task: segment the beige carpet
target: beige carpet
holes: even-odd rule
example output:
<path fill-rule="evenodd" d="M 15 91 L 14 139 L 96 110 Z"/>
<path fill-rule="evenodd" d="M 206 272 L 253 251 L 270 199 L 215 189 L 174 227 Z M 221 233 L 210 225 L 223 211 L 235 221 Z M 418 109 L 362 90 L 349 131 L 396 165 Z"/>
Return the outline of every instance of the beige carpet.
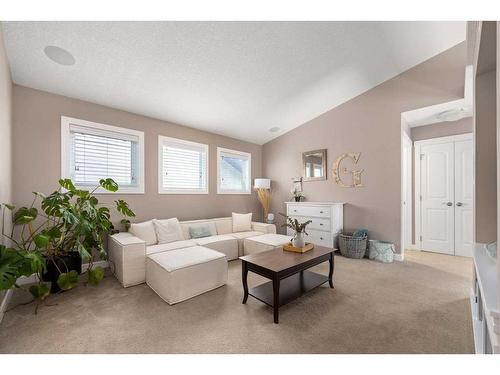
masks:
<path fill-rule="evenodd" d="M 216 290 L 174 306 L 169 306 L 144 284 L 124 290 L 111 275 L 98 287 L 83 287 L 52 297 L 50 302 L 58 305 L 41 307 L 37 316 L 33 315 L 34 305 L 20 306 L 8 312 L 0 326 L 0 352 L 5 353 L 473 353 L 473 341 L 468 297 L 472 270 L 471 259 L 420 252 L 408 252 L 406 261 L 387 265 L 365 260 L 353 260 L 336 256 L 335 289 L 323 286 L 280 309 L 280 325 L 272 324 L 272 310 L 250 296 L 247 305 L 241 305 L 242 294 L 240 261 L 229 262 L 229 284 Z M 256 276 L 250 279 L 250 287 L 263 280 Z M 327 264 L 316 267 L 316 271 L 327 273 Z"/>

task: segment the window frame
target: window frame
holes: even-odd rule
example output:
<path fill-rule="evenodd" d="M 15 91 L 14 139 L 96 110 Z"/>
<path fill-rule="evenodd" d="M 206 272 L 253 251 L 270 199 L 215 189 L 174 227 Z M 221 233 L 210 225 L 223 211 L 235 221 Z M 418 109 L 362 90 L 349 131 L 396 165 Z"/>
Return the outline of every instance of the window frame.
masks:
<path fill-rule="evenodd" d="M 251 153 L 219 147 L 217 147 L 217 194 L 226 195 L 248 195 L 252 194 L 252 182 L 251 178 L 252 174 L 252 155 Z M 221 179 L 220 167 L 221 153 L 225 153 L 232 154 L 239 156 L 244 156 L 248 158 L 248 170 L 247 174 L 248 180 L 248 189 L 244 191 L 238 190 L 223 190 L 221 186 Z"/>
<path fill-rule="evenodd" d="M 138 185 L 134 187 L 128 186 L 119 187 L 118 192 L 112 192 L 100 187 L 96 189 L 95 194 L 145 194 L 144 161 L 144 132 L 132 129 L 109 125 L 80 119 L 65 116 L 61 116 L 61 178 L 71 178 L 71 170 L 70 172 L 71 162 L 70 160 L 71 156 L 71 125 L 83 127 L 91 129 L 98 134 L 100 131 L 107 132 L 117 133 L 138 138 L 137 155 L 137 177 Z M 75 186 L 79 189 L 88 190 L 92 187 L 85 185 L 79 185 L 75 183 Z M 100 183 L 97 180 L 96 186 Z"/>
<path fill-rule="evenodd" d="M 158 138 L 158 176 L 157 174 L 158 182 L 158 194 L 194 195 L 205 194 L 209 194 L 209 163 L 209 145 L 192 141 L 176 138 L 159 135 Z M 189 146 L 201 147 L 205 151 L 206 155 L 205 161 L 206 165 L 205 182 L 205 189 L 196 189 L 168 190 L 164 188 L 162 184 L 163 176 L 163 146 L 165 142 L 171 142 Z"/>

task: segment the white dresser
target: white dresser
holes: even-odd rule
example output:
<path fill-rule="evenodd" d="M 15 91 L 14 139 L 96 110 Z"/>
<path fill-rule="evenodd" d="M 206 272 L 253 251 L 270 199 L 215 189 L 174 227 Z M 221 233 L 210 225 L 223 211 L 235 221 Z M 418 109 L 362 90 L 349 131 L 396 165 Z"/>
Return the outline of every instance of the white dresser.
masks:
<path fill-rule="evenodd" d="M 306 241 L 322 246 L 333 248 L 338 248 L 338 235 L 343 229 L 343 207 L 344 203 L 324 202 L 285 202 L 287 207 L 286 215 L 301 222 L 311 220 L 312 222 L 307 226 L 306 230 L 308 234 Z M 287 227 L 287 235 L 293 235 L 293 231 Z"/>

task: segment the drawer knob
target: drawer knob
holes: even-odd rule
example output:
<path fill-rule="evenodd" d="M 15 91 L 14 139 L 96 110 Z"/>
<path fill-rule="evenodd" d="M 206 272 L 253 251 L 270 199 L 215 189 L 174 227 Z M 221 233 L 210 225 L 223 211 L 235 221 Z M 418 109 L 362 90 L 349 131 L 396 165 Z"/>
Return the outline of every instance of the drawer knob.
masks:
<path fill-rule="evenodd" d="M 320 211 L 320 213 L 323 213 L 323 211 Z"/>
<path fill-rule="evenodd" d="M 320 237 L 321 240 L 323 240 L 323 237 Z"/>
<path fill-rule="evenodd" d="M 323 223 L 320 223 L 320 226 L 323 226 Z"/>

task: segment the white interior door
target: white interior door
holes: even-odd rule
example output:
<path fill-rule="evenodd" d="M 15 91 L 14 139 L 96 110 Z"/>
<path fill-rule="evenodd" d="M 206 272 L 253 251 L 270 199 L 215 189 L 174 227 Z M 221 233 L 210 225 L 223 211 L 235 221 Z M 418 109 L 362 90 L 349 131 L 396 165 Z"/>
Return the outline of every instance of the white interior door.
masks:
<path fill-rule="evenodd" d="M 472 256 L 473 238 L 473 170 L 474 166 L 473 155 L 473 145 L 471 140 L 455 141 L 455 255 L 466 256 Z"/>
<path fill-rule="evenodd" d="M 421 146 L 421 181 L 421 245 L 423 250 L 438 252 L 454 255 L 454 233 L 455 229 L 454 220 L 454 146 L 452 142 L 431 144 Z"/>

